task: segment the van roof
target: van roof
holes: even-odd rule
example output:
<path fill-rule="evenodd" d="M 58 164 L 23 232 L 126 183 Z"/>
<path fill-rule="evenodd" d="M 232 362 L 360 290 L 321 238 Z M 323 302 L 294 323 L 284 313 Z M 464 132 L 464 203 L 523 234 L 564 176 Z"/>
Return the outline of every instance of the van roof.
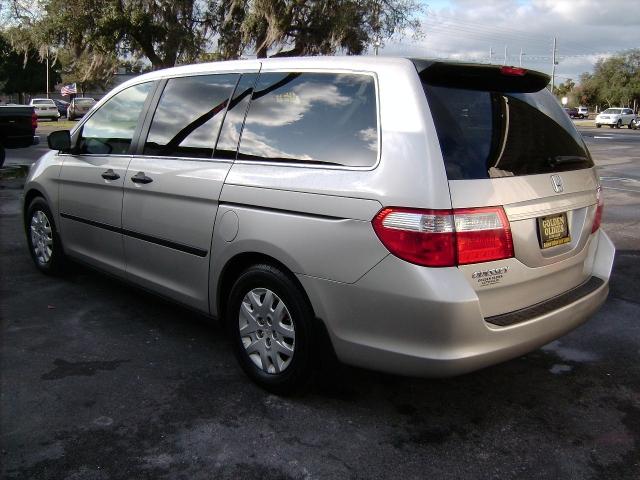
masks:
<path fill-rule="evenodd" d="M 498 70 L 500 66 L 483 64 L 463 63 L 449 60 L 437 59 L 423 59 L 399 57 L 375 56 L 310 56 L 306 57 L 272 57 L 261 59 L 249 59 L 212 62 L 179 66 L 150 72 L 136 77 L 122 84 L 120 89 L 137 83 L 182 75 L 191 75 L 200 73 L 245 71 L 256 70 L 262 65 L 267 68 L 290 68 L 303 69 L 326 68 L 342 68 L 350 70 L 376 70 L 382 67 L 405 66 L 412 63 L 419 72 L 429 69 L 440 69 L 445 66 L 473 68 L 492 70 Z M 529 70 L 527 71 L 538 77 L 547 75 Z"/>

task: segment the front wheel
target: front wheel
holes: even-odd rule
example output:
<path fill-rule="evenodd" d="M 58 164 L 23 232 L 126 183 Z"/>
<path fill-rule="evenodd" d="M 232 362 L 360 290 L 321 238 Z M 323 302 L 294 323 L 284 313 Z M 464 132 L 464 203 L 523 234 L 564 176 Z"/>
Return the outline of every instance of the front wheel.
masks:
<path fill-rule="evenodd" d="M 245 373 L 258 385 L 277 394 L 286 394 L 296 390 L 307 382 L 311 375 L 313 354 L 312 349 L 313 311 L 300 287 L 295 283 L 291 277 L 275 266 L 264 264 L 258 264 L 247 269 L 239 277 L 232 288 L 227 306 L 225 317 L 236 357 Z"/>
<path fill-rule="evenodd" d="M 29 205 L 25 219 L 25 224 L 27 240 L 31 256 L 37 268 L 46 274 L 58 274 L 62 272 L 64 264 L 64 254 L 61 243 L 55 224 L 53 220 L 53 216 L 45 200 L 40 197 L 36 197 Z"/>
<path fill-rule="evenodd" d="M 634 122 L 632 119 L 628 125 L 628 128 L 631 129 L 633 129 L 633 126 Z"/>
<path fill-rule="evenodd" d="M 596 124 L 596 128 L 601 128 L 602 125 L 600 124 Z"/>
<path fill-rule="evenodd" d="M 621 128 L 622 123 L 621 119 L 620 121 L 619 119 L 615 126 L 617 129 Z"/>

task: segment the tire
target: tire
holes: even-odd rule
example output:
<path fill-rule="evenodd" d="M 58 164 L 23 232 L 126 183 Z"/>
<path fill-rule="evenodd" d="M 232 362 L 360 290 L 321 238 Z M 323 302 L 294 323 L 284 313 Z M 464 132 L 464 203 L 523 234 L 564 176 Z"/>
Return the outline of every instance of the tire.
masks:
<path fill-rule="evenodd" d="M 248 268 L 237 279 L 231 290 L 226 310 L 225 321 L 236 357 L 244 372 L 257 384 L 267 390 L 280 395 L 285 395 L 295 392 L 307 383 L 311 377 L 314 339 L 314 315 L 304 293 L 291 277 L 278 268 L 267 264 L 258 264 Z"/>
<path fill-rule="evenodd" d="M 622 124 L 622 121 L 620 120 L 619 119 L 615 126 L 615 128 L 620 129 Z"/>
<path fill-rule="evenodd" d="M 628 125 L 628 128 L 631 129 L 633 129 L 633 121 L 632 119 Z"/>
<path fill-rule="evenodd" d="M 28 208 L 25 217 L 25 231 L 28 245 L 31 256 L 37 268 L 45 274 L 53 275 L 57 275 L 63 272 L 65 263 L 64 252 L 62 246 L 52 214 L 45 200 L 41 197 L 37 197 L 33 199 Z"/>
<path fill-rule="evenodd" d="M 1 144 L 0 146 L 0 168 L 2 168 L 5 160 L 5 156 L 6 156 L 4 147 Z"/>
<path fill-rule="evenodd" d="M 600 128 L 603 126 L 600 124 L 596 124 L 596 128 Z"/>

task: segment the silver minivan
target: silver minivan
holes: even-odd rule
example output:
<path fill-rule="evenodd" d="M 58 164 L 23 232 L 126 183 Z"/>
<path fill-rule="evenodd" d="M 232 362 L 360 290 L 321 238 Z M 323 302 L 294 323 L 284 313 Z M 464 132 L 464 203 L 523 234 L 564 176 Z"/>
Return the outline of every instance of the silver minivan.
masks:
<path fill-rule="evenodd" d="M 222 62 L 179 67 L 141 75 L 114 89 L 72 130 L 49 135 L 50 151 L 33 166 L 25 186 L 24 215 L 28 244 L 36 266 L 45 273 L 59 273 L 67 256 L 224 321 L 241 367 L 257 383 L 275 392 L 287 392 L 307 380 L 317 360 L 333 354 L 348 364 L 404 375 L 447 376 L 471 371 L 532 351 L 583 323 L 606 300 L 615 247 L 600 227 L 603 204 L 597 172 L 582 138 L 547 88 L 548 76 L 519 68 L 381 57 L 315 57 Z"/>

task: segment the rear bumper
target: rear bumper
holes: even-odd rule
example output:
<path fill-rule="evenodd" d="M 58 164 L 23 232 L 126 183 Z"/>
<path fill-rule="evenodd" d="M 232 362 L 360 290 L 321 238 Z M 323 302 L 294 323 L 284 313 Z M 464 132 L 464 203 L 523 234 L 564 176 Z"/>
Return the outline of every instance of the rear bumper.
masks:
<path fill-rule="evenodd" d="M 324 320 L 338 358 L 347 364 L 398 374 L 416 376 L 452 376 L 475 370 L 525 354 L 559 337 L 583 323 L 603 304 L 607 297 L 609 279 L 615 251 L 610 240 L 601 229 L 597 236 L 598 245 L 594 255 L 592 275 L 603 281 L 588 293 L 551 310 L 512 325 L 499 326 L 486 322 L 482 315 L 478 297 L 457 268 L 429 269 L 410 264 L 390 255 L 377 265 L 355 284 L 344 284 L 303 276 L 298 276 L 309 295 L 318 316 Z"/>
<path fill-rule="evenodd" d="M 60 113 L 56 110 L 57 111 L 43 112 L 35 112 L 38 119 L 39 118 L 58 118 L 60 117 Z"/>
<path fill-rule="evenodd" d="M 595 122 L 596 124 L 607 125 L 616 125 L 619 120 L 607 119 L 600 119 L 596 118 Z"/>

